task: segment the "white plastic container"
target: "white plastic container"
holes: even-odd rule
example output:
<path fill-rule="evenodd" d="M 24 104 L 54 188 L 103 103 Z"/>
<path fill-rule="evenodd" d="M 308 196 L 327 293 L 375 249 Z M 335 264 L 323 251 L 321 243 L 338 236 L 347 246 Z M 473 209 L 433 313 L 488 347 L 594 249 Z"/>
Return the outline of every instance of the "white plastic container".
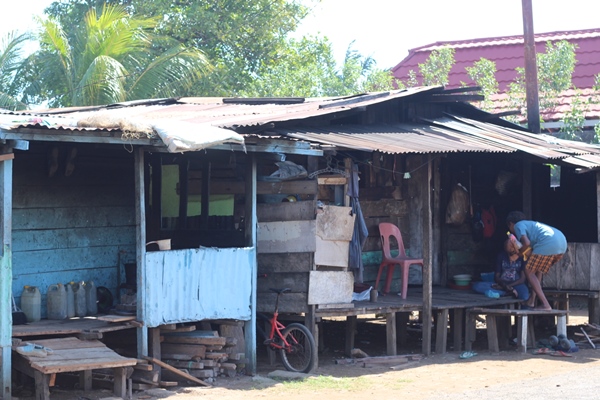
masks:
<path fill-rule="evenodd" d="M 27 322 L 35 322 L 41 320 L 41 294 L 38 288 L 34 286 L 24 286 L 24 289 L 21 295 L 21 309 L 25 314 L 27 318 Z"/>
<path fill-rule="evenodd" d="M 73 318 L 75 315 L 74 300 L 75 302 L 73 288 L 71 283 L 67 283 L 65 286 L 66 290 L 67 300 L 67 318 Z"/>
<path fill-rule="evenodd" d="M 92 316 L 98 314 L 97 301 L 97 290 L 95 285 L 93 281 L 85 281 L 86 304 L 87 310 L 87 315 Z"/>
<path fill-rule="evenodd" d="M 47 299 L 47 309 L 48 319 L 56 320 L 65 319 L 67 318 L 67 296 L 66 291 L 64 285 L 59 283 L 48 286 Z"/>
<path fill-rule="evenodd" d="M 76 317 L 82 317 L 86 316 L 87 311 L 86 298 L 85 288 L 84 287 L 83 282 L 71 282 L 72 287 L 74 295 L 74 311 Z"/>

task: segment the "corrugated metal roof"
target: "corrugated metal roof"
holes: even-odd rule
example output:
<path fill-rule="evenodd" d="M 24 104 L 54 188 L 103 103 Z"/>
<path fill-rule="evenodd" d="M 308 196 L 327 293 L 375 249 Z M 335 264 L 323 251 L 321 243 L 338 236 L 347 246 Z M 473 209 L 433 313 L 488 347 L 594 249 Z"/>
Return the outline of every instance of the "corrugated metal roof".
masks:
<path fill-rule="evenodd" d="M 549 135 L 538 135 L 456 116 L 451 116 L 444 118 L 430 120 L 431 125 L 423 124 L 403 124 L 370 126 L 354 125 L 317 128 L 285 129 L 275 129 L 275 133 L 298 139 L 355 150 L 374 151 L 396 154 L 414 154 L 468 152 L 497 153 L 507 153 L 524 152 L 550 163 L 563 162 L 580 168 L 591 169 L 600 167 L 600 146 L 578 142 L 561 140 Z"/>
<path fill-rule="evenodd" d="M 600 146 L 561 140 L 549 135 L 537 135 L 487 122 L 450 115 L 417 123 L 406 123 L 390 125 L 331 125 L 324 119 L 319 124 L 307 123 L 302 121 L 329 114 L 343 113 L 367 106 L 421 93 L 434 94 L 444 92 L 442 87 L 420 87 L 410 89 L 325 99 L 309 99 L 291 102 L 273 100 L 249 99 L 193 98 L 140 101 L 129 104 L 61 110 L 49 110 L 32 113 L 0 113 L 0 131 L 4 131 L 0 137 L 7 138 L 6 131 L 11 132 L 11 138 L 18 138 L 22 128 L 46 127 L 52 130 L 24 130 L 33 133 L 30 140 L 42 140 L 46 131 L 48 137 L 53 138 L 57 131 L 73 132 L 73 137 L 67 140 L 76 141 L 88 134 L 103 138 L 108 137 L 116 144 L 118 133 L 109 130 L 119 128 L 119 122 L 125 120 L 129 122 L 150 125 L 155 121 L 179 123 L 184 122 L 197 128 L 193 133 L 202 139 L 206 125 L 235 130 L 241 127 L 247 128 L 237 131 L 247 137 L 256 136 L 293 141 L 305 141 L 305 144 L 337 146 L 341 148 L 399 154 L 451 153 L 458 152 L 502 153 L 525 152 L 545 162 L 561 162 L 587 169 L 600 167 Z M 83 123 L 91 128 L 80 128 Z M 490 115 L 478 110 L 484 117 Z M 255 126 L 260 126 L 258 130 L 251 130 Z"/>
<path fill-rule="evenodd" d="M 240 103 L 225 102 L 223 98 L 181 98 L 175 103 L 171 102 L 150 100 L 146 103 L 139 101 L 104 107 L 83 107 L 71 109 L 55 109 L 19 112 L 0 113 L 0 129 L 13 129 L 36 126 L 36 125 L 62 129 L 74 129 L 86 119 L 94 119 L 98 124 L 102 118 L 108 125 L 97 125 L 106 129 L 110 123 L 116 123 L 123 118 L 149 123 L 159 120 L 180 121 L 201 124 L 208 124 L 223 128 L 250 127 L 264 125 L 274 122 L 297 120 L 342 112 L 370 105 L 427 92 L 440 92 L 444 89 L 439 86 L 429 86 L 390 91 L 331 98 L 307 99 L 303 102 L 295 104 L 284 103 L 244 104 L 244 99 L 239 99 Z"/>

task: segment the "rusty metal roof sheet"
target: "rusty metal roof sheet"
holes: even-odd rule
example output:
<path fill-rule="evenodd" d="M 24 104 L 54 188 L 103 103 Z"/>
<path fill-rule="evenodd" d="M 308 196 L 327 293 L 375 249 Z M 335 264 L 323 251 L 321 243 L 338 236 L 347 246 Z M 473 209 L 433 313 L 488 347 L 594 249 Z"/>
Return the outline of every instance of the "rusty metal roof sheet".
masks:
<path fill-rule="evenodd" d="M 429 124 L 402 124 L 369 126 L 361 125 L 292 129 L 275 129 L 275 133 L 298 139 L 355 150 L 372 151 L 401 154 L 469 152 L 506 153 L 524 152 L 551 163 L 562 162 L 584 169 L 600 168 L 600 146 L 586 143 L 561 140 L 549 135 L 537 135 L 466 118 L 454 116 L 429 120 Z"/>

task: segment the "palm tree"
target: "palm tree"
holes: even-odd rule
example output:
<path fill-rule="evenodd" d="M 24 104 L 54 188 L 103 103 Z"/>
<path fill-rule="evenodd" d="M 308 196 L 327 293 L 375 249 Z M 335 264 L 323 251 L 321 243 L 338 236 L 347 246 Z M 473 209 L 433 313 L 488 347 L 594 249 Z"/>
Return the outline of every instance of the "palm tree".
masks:
<path fill-rule="evenodd" d="M 105 5 L 99 16 L 93 8 L 88 12 L 74 35 L 67 35 L 65 29 L 55 19 L 38 19 L 40 26 L 39 34 L 40 50 L 30 59 L 37 67 L 38 80 L 37 95 L 45 96 L 50 106 L 78 106 L 107 104 L 130 100 L 176 96 L 179 91 L 190 87 L 210 69 L 207 59 L 201 51 L 184 47 L 178 43 L 171 45 L 170 39 L 152 36 L 152 31 L 158 22 L 158 18 L 142 18 L 129 15 L 122 6 Z M 169 43 L 168 50 L 154 55 L 153 43 Z"/>
<path fill-rule="evenodd" d="M 19 93 L 16 75 L 23 61 L 22 56 L 22 49 L 23 45 L 28 39 L 28 34 L 18 34 L 15 32 L 8 32 L 0 41 L 0 108 L 12 110 L 20 110 L 28 108 L 24 103 L 18 100 Z"/>

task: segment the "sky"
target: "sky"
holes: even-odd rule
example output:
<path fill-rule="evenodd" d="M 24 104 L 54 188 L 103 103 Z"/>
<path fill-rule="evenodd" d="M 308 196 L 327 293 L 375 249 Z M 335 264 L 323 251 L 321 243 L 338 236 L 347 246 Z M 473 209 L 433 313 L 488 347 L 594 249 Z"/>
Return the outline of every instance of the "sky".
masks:
<path fill-rule="evenodd" d="M 336 59 L 341 64 L 349 44 L 354 41 L 353 48 L 364 56 L 372 56 L 377 62 L 377 67 L 384 69 L 391 68 L 407 56 L 410 49 L 436 42 L 523 34 L 522 0 L 323 0 L 312 11 L 311 15 L 302 22 L 299 34 L 318 34 L 328 37 L 332 43 Z M 596 28 L 600 28 L 600 0 L 531 0 L 534 19 L 533 26 L 535 33 Z M 33 27 L 32 16 L 41 13 L 53 0 L 19 0 L 17 5 L 7 8 L 0 14 L 0 35 L 15 29 L 23 31 Z"/>

